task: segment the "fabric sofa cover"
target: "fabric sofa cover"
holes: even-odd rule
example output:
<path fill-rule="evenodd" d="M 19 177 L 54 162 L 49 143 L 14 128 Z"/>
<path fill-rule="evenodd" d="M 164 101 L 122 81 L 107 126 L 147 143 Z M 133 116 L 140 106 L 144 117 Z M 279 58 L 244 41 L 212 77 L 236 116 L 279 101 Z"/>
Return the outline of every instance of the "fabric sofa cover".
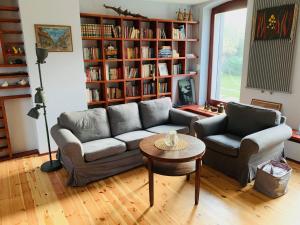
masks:
<path fill-rule="evenodd" d="M 244 137 L 250 134 L 272 127 L 276 126 L 280 124 L 281 114 L 279 111 L 268 109 L 258 107 L 254 107 L 250 105 L 241 104 L 239 103 L 231 102 L 227 104 L 225 109 L 227 116 L 227 132 L 242 137 Z"/>
<path fill-rule="evenodd" d="M 127 149 L 128 150 L 132 150 L 139 149 L 139 144 L 142 139 L 151 136 L 155 134 L 153 133 L 142 130 L 138 131 L 136 131 L 125 133 L 114 137 L 117 139 L 125 143 L 126 143 Z"/>
<path fill-rule="evenodd" d="M 280 112 L 259 107 L 235 103 L 228 103 L 226 110 L 227 114 L 216 116 L 196 121 L 194 125 L 197 135 L 206 145 L 206 153 L 203 160 L 204 163 L 238 180 L 242 186 L 246 186 L 248 182 L 252 181 L 256 175 L 257 166 L 262 163 L 269 160 L 280 160 L 283 154 L 284 146 L 284 141 L 288 140 L 292 134 L 291 128 L 286 125 L 284 117 L 282 117 Z"/>
<path fill-rule="evenodd" d="M 111 136 L 109 123 L 106 110 L 102 108 L 96 108 L 98 109 L 93 109 L 82 111 L 66 113 L 61 114 L 58 120 L 60 126 L 69 130 L 83 143 L 90 141 L 96 140 L 98 139 L 107 138 Z"/>
<path fill-rule="evenodd" d="M 190 129 L 189 128 L 188 126 L 185 126 L 173 124 L 165 124 L 161 125 L 153 127 L 147 129 L 147 131 L 154 133 L 159 134 L 167 133 L 171 131 L 177 131 L 178 133 L 187 134 L 188 134 Z"/>
<path fill-rule="evenodd" d="M 115 136 L 125 133 L 137 130 L 141 130 L 142 128 L 141 119 L 140 121 L 139 111 L 137 103 L 127 103 L 129 104 L 125 104 L 110 106 L 107 109 L 109 117 L 110 124 L 111 130 L 112 135 Z"/>
<path fill-rule="evenodd" d="M 106 139 L 101 139 L 88 142 L 82 144 L 82 147 L 84 155 L 85 160 L 89 162 L 114 155 L 119 154 L 126 151 L 126 147 L 125 143 L 120 141 L 113 138 L 104 138 Z"/>
<path fill-rule="evenodd" d="M 172 103 L 170 98 L 162 98 L 158 99 L 146 101 L 139 102 L 139 106 L 143 128 L 145 129 L 159 125 L 164 124 L 169 122 L 169 116 L 170 110 L 172 107 Z"/>

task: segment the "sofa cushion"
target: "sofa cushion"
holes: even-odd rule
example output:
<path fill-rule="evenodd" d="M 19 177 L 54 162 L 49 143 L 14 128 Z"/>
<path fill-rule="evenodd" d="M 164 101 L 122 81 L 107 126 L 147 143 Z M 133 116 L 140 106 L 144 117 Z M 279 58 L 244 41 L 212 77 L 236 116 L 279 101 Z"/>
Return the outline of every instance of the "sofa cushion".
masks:
<path fill-rule="evenodd" d="M 125 143 L 122 142 L 113 138 L 105 138 L 107 139 L 103 139 L 87 142 L 83 144 L 82 145 L 85 160 L 89 162 L 114 155 L 119 154 L 126 151 L 126 147 Z"/>
<path fill-rule="evenodd" d="M 139 103 L 139 107 L 143 126 L 144 130 L 145 129 L 159 125 L 166 124 L 169 120 L 169 111 L 172 107 L 172 103 L 170 98 L 162 98 L 158 99 L 146 101 L 143 101 Z"/>
<path fill-rule="evenodd" d="M 129 104 L 125 104 L 110 106 L 107 109 L 109 117 L 110 124 L 112 135 L 115 136 L 125 133 L 137 130 L 141 130 L 142 128 L 141 122 L 139 114 L 139 111 L 137 103 L 127 103 Z"/>
<path fill-rule="evenodd" d="M 163 124 L 165 125 L 161 125 L 153 127 L 147 129 L 147 131 L 159 134 L 162 134 L 167 133 L 171 131 L 177 131 L 179 133 L 185 134 L 189 134 L 189 127 L 187 126 L 178 125 L 170 124 Z"/>
<path fill-rule="evenodd" d="M 147 131 L 141 130 L 139 131 L 135 131 L 122 134 L 115 137 L 117 139 L 126 143 L 127 149 L 128 150 L 134 150 L 139 148 L 139 144 L 142 139 L 151 136 L 155 134 Z"/>
<path fill-rule="evenodd" d="M 66 112 L 61 114 L 58 120 L 60 126 L 69 130 L 83 143 L 86 142 L 109 137 L 111 136 L 109 123 L 106 110 L 103 108 L 98 108 L 96 109 L 92 109 L 84 111 L 73 112 L 67 113 Z"/>
<path fill-rule="evenodd" d="M 237 157 L 239 153 L 239 150 L 241 142 L 241 138 L 237 136 L 229 134 L 224 134 L 222 135 L 215 135 L 204 138 L 204 141 L 208 149 L 218 152 L 222 154 L 230 156 Z"/>
<path fill-rule="evenodd" d="M 241 137 L 244 137 L 248 135 L 280 124 L 281 117 L 281 113 L 279 111 L 248 105 L 231 102 L 226 105 L 226 112 L 228 119 L 227 128 L 227 132 Z"/>

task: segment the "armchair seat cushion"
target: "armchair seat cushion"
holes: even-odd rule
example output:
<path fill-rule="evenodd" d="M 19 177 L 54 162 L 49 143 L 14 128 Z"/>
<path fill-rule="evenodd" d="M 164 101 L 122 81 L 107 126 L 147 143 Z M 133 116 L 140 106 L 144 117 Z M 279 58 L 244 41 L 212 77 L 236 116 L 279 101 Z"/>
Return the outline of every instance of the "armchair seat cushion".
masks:
<path fill-rule="evenodd" d="M 204 141 L 206 145 L 209 149 L 214 151 L 225 155 L 234 157 L 238 157 L 241 142 L 241 138 L 237 136 L 229 134 L 224 134 L 220 135 L 215 135 L 204 138 Z"/>
<path fill-rule="evenodd" d="M 113 138 L 104 138 L 106 139 L 102 139 L 88 142 L 82 144 L 83 151 L 84 153 L 84 157 L 87 162 L 95 161 L 96 160 L 114 155 L 122 153 L 126 151 L 126 147 L 125 143 L 122 142 Z"/>
<path fill-rule="evenodd" d="M 153 133 L 162 134 L 167 133 L 171 131 L 177 131 L 179 133 L 185 134 L 189 134 L 189 128 L 190 127 L 186 126 L 171 124 L 163 124 L 165 125 L 161 125 L 149 128 L 149 129 L 146 130 Z"/>
<path fill-rule="evenodd" d="M 139 144 L 142 139 L 151 136 L 155 134 L 147 131 L 141 130 L 139 131 L 135 131 L 122 134 L 115 137 L 117 139 L 125 143 L 126 143 L 127 149 L 128 150 L 134 150 L 139 148 Z"/>

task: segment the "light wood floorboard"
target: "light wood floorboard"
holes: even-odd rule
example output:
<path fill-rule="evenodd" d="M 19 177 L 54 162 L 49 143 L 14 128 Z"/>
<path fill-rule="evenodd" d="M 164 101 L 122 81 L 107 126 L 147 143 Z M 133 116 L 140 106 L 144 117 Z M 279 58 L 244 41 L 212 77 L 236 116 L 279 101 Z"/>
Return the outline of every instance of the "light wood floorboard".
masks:
<path fill-rule="evenodd" d="M 244 188 L 240 188 L 237 182 L 218 172 L 208 167 L 204 166 L 201 173 L 201 181 L 200 202 L 198 206 L 194 206 L 194 174 L 188 182 L 184 177 L 168 177 L 155 175 L 154 187 L 155 199 L 154 207 L 149 208 L 148 193 L 148 181 L 147 170 L 141 167 L 98 182 L 91 183 L 85 187 L 73 188 L 65 185 L 67 174 L 64 169 L 49 174 L 41 172 L 39 166 L 48 159 L 47 156 L 30 156 L 8 161 L 0 162 L 0 225 L 29 224 L 61 225 L 108 224 L 125 224 L 158 225 L 169 224 L 228 225 L 300 225 L 300 165 L 292 162 L 289 163 L 293 168 L 293 173 L 289 186 L 289 192 L 283 197 L 276 199 L 271 199 L 259 193 L 253 189 L 253 183 Z"/>

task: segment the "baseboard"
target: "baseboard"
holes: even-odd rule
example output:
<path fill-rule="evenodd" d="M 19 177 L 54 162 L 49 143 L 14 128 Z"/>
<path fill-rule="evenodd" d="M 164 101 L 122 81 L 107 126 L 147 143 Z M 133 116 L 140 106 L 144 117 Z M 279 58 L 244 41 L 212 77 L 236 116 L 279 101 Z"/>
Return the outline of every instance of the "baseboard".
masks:
<path fill-rule="evenodd" d="M 288 158 L 286 158 L 286 159 L 295 163 L 300 164 L 300 162 L 296 160 Z"/>
<path fill-rule="evenodd" d="M 38 155 L 39 153 L 39 152 L 36 148 L 35 150 L 31 150 L 23 152 L 17 153 L 15 153 L 11 156 L 13 157 L 6 156 L 0 157 L 0 161 L 4 161 L 18 158 L 29 156 L 34 155 Z"/>

